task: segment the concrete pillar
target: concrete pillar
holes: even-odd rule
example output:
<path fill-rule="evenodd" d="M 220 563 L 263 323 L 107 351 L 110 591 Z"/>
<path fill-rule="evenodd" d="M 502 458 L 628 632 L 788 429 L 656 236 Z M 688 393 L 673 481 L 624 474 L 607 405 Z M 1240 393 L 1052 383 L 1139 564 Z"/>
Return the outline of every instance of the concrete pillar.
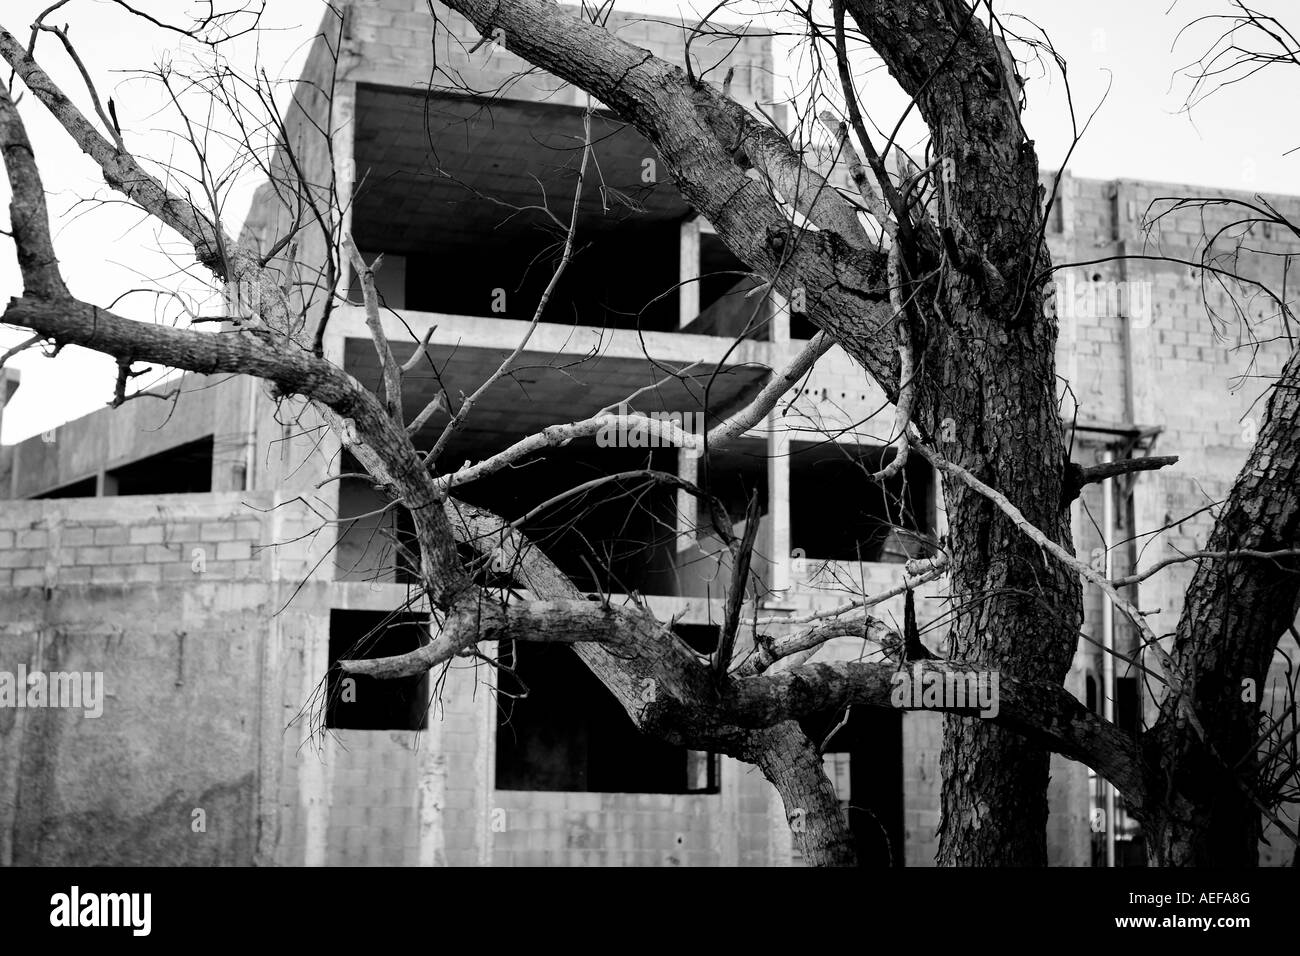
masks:
<path fill-rule="evenodd" d="M 3 420 L 5 408 L 19 387 L 21 380 L 21 372 L 15 368 L 0 368 L 0 434 L 3 434 Z"/>
<path fill-rule="evenodd" d="M 1060 213 L 1061 235 L 1068 242 L 1073 241 L 1074 229 L 1074 179 L 1068 170 L 1060 170 L 1055 204 Z"/>
<path fill-rule="evenodd" d="M 497 713 L 498 701 L 496 694 L 498 670 L 494 667 L 485 667 L 474 679 L 485 685 L 470 697 L 475 716 L 474 780 L 478 795 L 474 845 L 477 852 L 477 861 L 480 866 L 491 866 L 493 861 L 494 837 L 493 818 L 494 814 L 493 797 L 495 782 Z M 500 660 L 500 642 L 491 641 L 482 646 L 483 653 L 495 660 Z"/>
<path fill-rule="evenodd" d="M 790 491 L 790 434 L 777 414 L 771 413 L 765 420 L 767 431 L 767 453 L 769 552 L 772 563 L 771 588 L 779 596 L 787 594 L 792 585 L 791 560 L 791 528 L 789 503 Z"/>
<path fill-rule="evenodd" d="M 701 271 L 700 243 L 701 221 L 698 216 L 681 223 L 679 249 L 679 328 L 684 328 L 698 316 L 700 311 L 700 286 L 699 279 Z"/>
<path fill-rule="evenodd" d="M 771 342 L 778 344 L 787 344 L 790 340 L 790 313 L 788 300 L 773 289 L 769 294 L 769 307 L 771 311 L 771 320 L 769 336 Z"/>
<path fill-rule="evenodd" d="M 696 543 L 696 523 L 697 506 L 695 497 L 685 490 L 678 489 L 676 496 L 676 548 L 678 552 L 688 549 Z M 683 448 L 678 454 L 677 476 L 694 484 L 698 482 L 698 471 L 699 457 Z"/>
<path fill-rule="evenodd" d="M 355 126 L 356 84 L 352 82 L 340 82 L 336 85 L 330 107 L 330 128 L 334 161 L 334 186 L 341 210 L 341 226 L 343 234 L 350 234 L 352 226 L 352 193 L 356 179 L 355 146 Z M 352 282 L 352 272 L 349 257 L 340 253 L 340 265 L 336 292 L 341 296 L 346 296 Z"/>

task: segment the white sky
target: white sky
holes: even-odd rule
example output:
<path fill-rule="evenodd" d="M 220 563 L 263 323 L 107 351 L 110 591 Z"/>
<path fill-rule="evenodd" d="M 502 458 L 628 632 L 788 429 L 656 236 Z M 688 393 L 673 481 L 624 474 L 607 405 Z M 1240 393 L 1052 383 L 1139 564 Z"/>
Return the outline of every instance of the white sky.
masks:
<path fill-rule="evenodd" d="M 1077 176 L 1148 179 L 1269 192 L 1300 193 L 1300 149 L 1300 124 L 1295 121 L 1300 68 L 1273 68 L 1202 103 L 1190 117 L 1181 108 L 1189 85 L 1175 74 L 1203 51 L 1213 35 L 1206 29 L 1173 46 L 1178 30 L 1198 15 L 1226 11 L 1229 0 L 998 0 L 1002 12 L 1022 14 L 1044 27 L 1068 62 L 1076 109 L 1084 120 L 1111 84 L 1109 96 L 1068 166 Z M 49 191 L 60 261 L 74 294 L 105 306 L 146 277 L 165 276 L 186 258 L 172 243 L 173 261 L 162 253 L 158 231 L 121 205 L 78 205 L 78 198 L 110 195 L 91 163 L 73 150 L 66 135 L 28 95 L 21 105 Z M 73 25 L 71 34 L 105 98 L 114 96 L 130 147 L 163 159 L 175 147 L 160 129 L 173 121 L 158 112 L 159 99 L 129 73 L 175 53 L 177 35 L 148 29 L 106 0 L 74 0 L 52 19 Z M 23 373 L 23 385 L 4 413 L 0 441 L 12 443 L 103 406 L 112 394 L 113 361 L 71 347 L 52 361 L 31 350 L 10 361 Z M 274 77 L 292 78 L 323 13 L 322 0 L 276 0 L 268 6 L 269 30 L 258 39 L 264 62 Z M 1058 168 L 1068 148 L 1070 128 L 1064 113 L 1061 79 L 1029 72 L 1026 127 L 1037 142 L 1042 167 Z M 86 100 L 74 70 L 53 37 L 45 36 L 37 57 L 81 104 Z M 0 24 L 25 41 L 33 18 L 51 0 L 3 0 Z M 0 236 L 0 306 L 21 289 L 11 244 Z M 692 5 L 671 0 L 640 0 L 618 6 L 665 16 L 692 16 Z M 863 94 L 878 122 L 887 123 L 892 100 L 868 85 Z M 1292 0 L 1263 5 L 1300 33 L 1300 13 Z M 153 304 L 136 295 L 115 308 L 141 320 L 153 316 Z M 255 182 L 244 179 L 234 191 L 231 204 L 236 218 Z M 27 337 L 17 330 L 0 328 L 0 352 Z M 246 68 L 255 51 L 250 40 L 238 47 L 231 60 Z M 177 0 L 153 0 L 151 11 L 176 16 Z M 0 181 L 0 199 L 7 208 L 8 191 Z M 711 0 L 693 13 L 696 17 L 714 5 Z"/>

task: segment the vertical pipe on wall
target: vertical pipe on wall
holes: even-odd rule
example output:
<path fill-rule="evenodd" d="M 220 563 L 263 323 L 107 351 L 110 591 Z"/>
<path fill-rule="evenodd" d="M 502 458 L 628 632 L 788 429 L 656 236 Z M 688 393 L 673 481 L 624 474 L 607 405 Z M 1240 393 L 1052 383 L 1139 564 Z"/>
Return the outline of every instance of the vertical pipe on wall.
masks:
<path fill-rule="evenodd" d="M 1113 723 L 1115 719 L 1114 693 L 1115 685 L 1114 650 L 1114 607 L 1108 599 L 1102 599 L 1102 680 L 1101 697 L 1104 720 Z M 1112 557 L 1114 518 L 1114 498 L 1113 479 L 1109 478 L 1102 482 L 1102 546 L 1104 550 L 1104 574 L 1107 579 L 1112 578 Z M 1104 781 L 1105 845 L 1107 867 L 1115 867 L 1115 789 L 1111 781 Z M 1103 455 L 1103 461 L 1110 462 L 1114 460 L 1114 453 L 1108 449 Z"/>

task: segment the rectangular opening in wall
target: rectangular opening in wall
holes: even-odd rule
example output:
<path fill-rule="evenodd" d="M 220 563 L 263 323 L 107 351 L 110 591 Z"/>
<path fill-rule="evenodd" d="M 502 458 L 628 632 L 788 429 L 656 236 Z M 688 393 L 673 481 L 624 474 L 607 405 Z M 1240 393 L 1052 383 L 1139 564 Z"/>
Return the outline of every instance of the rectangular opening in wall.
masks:
<path fill-rule="evenodd" d="M 339 510 L 338 539 L 334 554 L 336 580 L 409 584 L 418 581 L 418 550 L 413 521 L 408 510 L 377 490 L 372 479 L 361 477 L 346 477 L 339 480 Z M 364 469 L 352 455 L 345 451 L 340 465 L 341 474 L 364 475 Z"/>
<path fill-rule="evenodd" d="M 105 474 L 104 495 L 117 496 L 195 493 L 211 492 L 214 448 L 213 436 L 209 436 L 130 463 L 111 470 Z"/>
<path fill-rule="evenodd" d="M 743 263 L 732 254 L 719 237 L 711 233 L 703 233 L 700 239 L 699 315 L 689 320 L 682 332 L 728 337 L 744 337 L 759 340 L 770 340 L 770 293 L 752 294 L 760 283 Z"/>
<path fill-rule="evenodd" d="M 881 485 L 870 478 L 894 452 L 877 447 L 825 444 L 793 443 L 790 461 L 790 509 L 792 546 L 810 560 L 880 562 L 898 563 L 925 553 L 918 536 L 929 531 L 932 476 L 928 463 L 914 455 L 901 472 Z"/>
<path fill-rule="evenodd" d="M 741 439 L 723 450 L 711 453 L 708 470 L 701 469 L 697 484 L 719 501 L 733 522 L 731 529 L 736 536 L 743 536 L 745 519 L 750 501 L 757 495 L 759 527 L 751 570 L 760 593 L 767 587 L 769 562 L 765 542 L 769 540 L 768 452 L 764 440 Z M 704 598 L 718 596 L 718 582 L 730 580 L 733 557 L 730 548 L 718 533 L 711 507 L 707 502 L 692 497 L 694 524 L 676 542 L 674 593 L 679 596 Z"/>
<path fill-rule="evenodd" d="M 330 613 L 329 668 L 327 680 L 326 728 L 384 730 L 422 730 L 426 725 L 429 706 L 429 679 L 427 674 L 407 678 L 381 679 L 345 674 L 336 665 L 340 659 L 371 659 L 397 655 L 413 650 L 427 642 L 426 620 L 422 615 L 333 609 Z"/>
<path fill-rule="evenodd" d="M 790 339 L 795 340 L 811 340 L 820 329 L 811 321 L 803 311 L 797 311 L 792 303 L 790 310 Z"/>
<path fill-rule="evenodd" d="M 407 261 L 404 255 L 363 251 L 362 255 L 365 262 L 373 267 L 378 262 L 380 267 L 374 270 L 374 281 L 379 304 L 382 309 L 401 310 L 406 308 Z M 361 276 L 353 269 L 348 297 L 349 303 L 360 306 L 364 304 L 364 295 Z"/>
<path fill-rule="evenodd" d="M 508 790 L 668 793 L 717 792 L 716 757 L 663 743 L 639 732 L 617 701 L 568 646 L 516 642 L 501 644 L 500 661 L 511 670 L 499 670 L 496 788 Z"/>
<path fill-rule="evenodd" d="M 584 111 L 574 106 L 360 85 L 357 89 L 355 149 L 359 182 L 352 210 L 353 232 L 360 247 L 404 258 L 404 274 L 385 279 L 386 265 L 376 277 L 393 289 L 385 300 L 408 310 L 530 322 L 561 258 L 562 244 L 555 241 L 552 209 L 558 196 L 567 205 L 573 198 L 583 154 Z M 542 314 L 545 322 L 611 328 L 676 331 L 678 326 L 679 223 L 691 211 L 668 177 L 654 147 L 630 125 L 598 109 L 590 118 L 600 174 L 588 167 L 576 213 L 579 241 Z"/>
<path fill-rule="evenodd" d="M 69 484 L 45 493 L 32 496 L 32 500 L 49 499 L 95 497 L 97 493 L 97 480 L 94 476 Z"/>
<path fill-rule="evenodd" d="M 673 594 L 672 559 L 675 536 L 675 498 L 671 489 L 634 474 L 641 470 L 674 471 L 677 449 L 600 447 L 593 439 L 581 439 L 559 448 L 553 448 L 503 471 L 457 488 L 457 498 L 512 520 L 527 517 L 520 529 L 585 593 Z M 576 487 L 622 472 L 632 477 L 599 485 L 578 495 L 569 494 Z M 470 456 L 462 452 L 449 452 L 445 459 L 456 463 Z"/>

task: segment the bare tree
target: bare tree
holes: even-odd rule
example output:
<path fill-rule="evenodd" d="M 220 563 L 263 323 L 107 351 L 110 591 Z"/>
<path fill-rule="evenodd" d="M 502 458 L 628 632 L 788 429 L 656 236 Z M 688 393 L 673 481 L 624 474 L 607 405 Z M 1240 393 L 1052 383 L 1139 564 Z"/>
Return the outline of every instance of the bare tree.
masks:
<path fill-rule="evenodd" d="M 256 376 L 311 402 L 379 486 L 411 516 L 419 595 L 431 615 L 431 642 L 402 657 L 344 662 L 345 670 L 387 678 L 424 672 L 501 640 L 569 643 L 643 732 L 676 744 L 728 754 L 758 766 L 803 825 L 797 834 L 806 860 L 819 865 L 852 864 L 855 853 L 817 748 L 799 720 L 852 707 L 891 707 L 897 666 L 916 657 L 907 638 L 870 611 L 888 598 L 945 575 L 950 585 L 949 660 L 915 660 L 924 672 L 945 676 L 983 667 L 1001 672 L 999 714 L 985 721 L 956 706 L 945 720 L 941 864 L 1045 864 L 1048 756 L 1052 751 L 1090 766 L 1121 790 L 1148 831 L 1152 862 L 1169 865 L 1254 863 L 1263 813 L 1293 838 L 1273 809 L 1286 788 L 1264 784 L 1284 747 L 1261 747 L 1259 703 L 1241 701 L 1242 681 L 1262 682 L 1279 641 L 1293 624 L 1300 588 L 1300 352 L 1293 352 L 1271 392 L 1258 437 L 1203 552 L 1172 644 L 1162 641 L 1123 589 L 1073 552 L 1068 507 L 1086 484 L 1166 462 L 1142 460 L 1089 469 L 1071 465 L 1057 398 L 1056 320 L 1045 304 L 1051 275 L 1037 155 L 1021 124 L 1022 88 L 1004 25 L 983 0 L 835 0 L 830 12 L 791 8 L 815 56 L 828 113 L 811 96 L 793 134 L 732 99 L 725 79 L 696 76 L 612 35 L 598 11 L 575 12 L 545 0 L 447 0 L 489 40 L 589 94 L 654 144 L 685 199 L 769 290 L 800 301 L 819 334 L 800 358 L 704 440 L 706 454 L 723 448 L 764 416 L 833 343 L 847 352 L 896 407 L 892 463 L 874 476 L 884 482 L 913 454 L 941 473 L 950 534 L 909 565 L 896 592 L 857 597 L 772 639 L 762 619 L 749 622 L 754 653 L 736 654 L 754 540 L 707 490 L 676 476 L 640 474 L 702 499 L 733 559 L 722 639 L 710 660 L 692 651 L 643 604 L 589 600 L 513 522 L 457 499 L 457 490 L 537 453 L 630 419 L 609 409 L 579 421 L 556 423 L 472 466 L 441 471 L 436 460 L 452 432 L 474 413 L 474 394 L 458 405 L 431 451 L 417 450 L 411 436 L 439 407 L 404 421 L 403 374 L 379 319 L 373 272 L 339 225 L 349 197 L 299 170 L 283 122 L 266 126 L 276 153 L 266 168 L 296 223 L 261 249 L 226 232 L 214 178 L 202 175 L 189 195 L 168 186 L 125 146 L 112 115 L 85 116 L 34 59 L 35 37 L 52 31 L 75 58 L 67 33 L 38 25 L 28 46 L 0 29 L 0 52 L 15 74 L 0 92 L 0 144 L 13 194 L 11 223 L 25 287 L 2 318 L 57 349 L 73 343 L 116 358 L 121 396 L 136 364 Z M 11 92 L 19 80 L 128 200 L 184 238 L 218 283 L 242 289 L 254 308 L 212 332 L 137 322 L 70 295 L 55 258 L 40 171 Z M 1160 721 L 1138 736 L 1099 718 L 1063 688 L 1082 623 L 1082 580 L 1098 587 L 1139 632 L 1162 683 Z M 382 379 L 373 392 L 321 355 L 322 333 L 349 268 L 359 275 Z M 867 47 L 883 62 L 926 130 L 919 162 L 865 119 L 854 63 Z M 826 129 L 855 189 L 839 190 L 805 157 L 803 136 Z M 858 634 L 882 649 L 885 660 L 821 664 L 811 657 L 828 639 Z M 256 94 L 274 117 L 263 79 L 216 71 L 202 90 L 230 105 Z M 529 592 L 527 601 L 482 581 L 484 556 Z M 178 28 L 216 44 L 236 28 L 215 11 L 201 25 Z M 696 440 L 669 423 L 632 414 L 631 421 L 681 446 Z M 562 251 L 552 287 L 571 255 L 575 223 L 557 219 Z M 314 260 L 295 250 L 311 234 L 326 253 Z M 509 374 L 528 341 L 527 334 L 491 380 Z M 431 3 L 431 32 L 444 8 Z"/>

